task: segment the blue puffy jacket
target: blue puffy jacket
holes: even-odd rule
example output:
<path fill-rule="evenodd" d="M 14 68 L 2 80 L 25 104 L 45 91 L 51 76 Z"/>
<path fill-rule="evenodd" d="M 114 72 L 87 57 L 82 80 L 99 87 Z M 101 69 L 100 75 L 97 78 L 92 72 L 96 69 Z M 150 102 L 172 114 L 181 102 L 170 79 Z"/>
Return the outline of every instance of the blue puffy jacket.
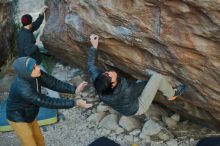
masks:
<path fill-rule="evenodd" d="M 27 57 L 22 57 L 18 59 L 14 62 L 13 66 L 16 72 L 16 76 L 11 85 L 11 87 L 8 100 L 7 101 L 6 111 L 7 117 L 8 120 L 16 122 L 32 122 L 36 117 L 39 111 L 39 107 L 43 107 L 57 109 L 61 109 L 70 108 L 74 106 L 75 104 L 74 100 L 67 99 L 61 98 L 53 98 L 48 96 L 41 93 L 41 85 L 48 88 L 59 92 L 70 93 L 75 93 L 75 91 L 76 87 L 58 80 L 50 75 L 42 71 L 41 72 L 41 76 L 37 78 L 32 78 L 30 74 L 27 70 L 26 63 Z"/>

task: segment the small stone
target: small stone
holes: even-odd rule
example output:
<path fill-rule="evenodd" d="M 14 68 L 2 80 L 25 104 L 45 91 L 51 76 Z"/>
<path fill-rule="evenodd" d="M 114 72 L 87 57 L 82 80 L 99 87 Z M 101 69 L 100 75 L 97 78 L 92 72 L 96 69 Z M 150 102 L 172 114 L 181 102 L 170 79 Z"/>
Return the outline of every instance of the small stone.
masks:
<path fill-rule="evenodd" d="M 161 126 L 152 120 L 151 119 L 147 121 L 144 125 L 142 129 L 142 134 L 150 136 L 153 135 L 158 134 L 161 130 Z"/>
<path fill-rule="evenodd" d="M 165 141 L 169 139 L 169 135 L 163 131 L 161 131 L 158 135 L 158 136 L 160 139 Z"/>
<path fill-rule="evenodd" d="M 136 129 L 132 131 L 128 134 L 135 136 L 138 136 L 140 134 L 141 130 L 140 129 Z"/>
<path fill-rule="evenodd" d="M 177 122 L 171 118 L 167 117 L 163 117 L 162 119 L 166 124 L 169 128 L 175 128 L 177 126 Z"/>
<path fill-rule="evenodd" d="M 162 116 L 167 116 L 168 115 L 166 111 L 162 108 L 159 106 L 155 104 L 151 104 L 149 108 L 145 113 L 146 118 L 147 117 L 151 117 L 152 119 L 156 121 L 160 121 Z"/>
<path fill-rule="evenodd" d="M 116 134 L 120 134 L 124 132 L 126 130 L 122 129 L 124 128 L 118 127 L 115 131 Z"/>
<path fill-rule="evenodd" d="M 141 140 L 137 137 L 134 137 L 134 142 L 137 142 Z"/>
<path fill-rule="evenodd" d="M 106 131 L 106 135 L 108 135 L 112 132 L 111 131 L 107 129 Z"/>
<path fill-rule="evenodd" d="M 111 137 L 112 140 L 115 141 L 116 141 L 117 137 L 114 133 Z"/>
<path fill-rule="evenodd" d="M 104 112 L 109 111 L 110 107 L 106 105 L 105 106 L 103 102 L 101 102 L 97 107 L 97 112 Z"/>
<path fill-rule="evenodd" d="M 162 121 L 158 121 L 157 123 L 162 127 L 166 127 L 166 123 L 165 123 Z"/>
<path fill-rule="evenodd" d="M 118 141 L 122 141 L 124 139 L 122 135 L 118 135 L 120 136 L 117 136 L 116 140 Z"/>
<path fill-rule="evenodd" d="M 109 137 L 113 137 L 115 134 L 116 133 L 112 132 L 109 134 Z M 102 133 L 102 135 L 103 135 L 103 134 Z"/>
<path fill-rule="evenodd" d="M 126 141 L 128 141 L 133 142 L 134 140 L 133 141 L 134 137 L 131 135 L 125 135 L 125 137 L 124 137 Z"/>
<path fill-rule="evenodd" d="M 140 138 L 144 140 L 146 142 L 150 142 L 151 140 L 151 138 L 149 136 L 145 135 L 142 133 L 140 134 Z"/>
<path fill-rule="evenodd" d="M 102 133 L 105 135 L 108 135 L 112 132 L 108 129 L 102 129 Z"/>
<path fill-rule="evenodd" d="M 168 141 L 165 143 L 169 146 L 178 146 L 178 144 L 177 140 L 173 139 Z"/>
<path fill-rule="evenodd" d="M 90 124 L 89 124 L 86 126 L 90 129 L 94 127 L 94 125 Z"/>
<path fill-rule="evenodd" d="M 96 130 L 95 134 L 96 132 L 96 135 L 100 135 L 101 133 L 101 129 L 97 129 L 99 130 Z"/>
<path fill-rule="evenodd" d="M 182 122 L 183 125 L 187 125 L 188 124 L 188 120 Z"/>
<path fill-rule="evenodd" d="M 194 138 L 190 138 L 190 142 L 193 142 L 194 140 Z"/>
<path fill-rule="evenodd" d="M 115 130 L 119 127 L 117 123 L 118 119 L 117 115 L 111 114 L 109 114 L 109 115 L 103 118 L 99 124 L 98 128 L 99 127 L 100 128 L 101 127 L 112 130 Z"/>
<path fill-rule="evenodd" d="M 139 128 L 141 124 L 139 120 L 137 118 L 131 117 L 122 116 L 119 122 L 119 125 L 124 128 L 124 129 L 128 131 L 133 131 L 131 130 L 135 129 Z"/>
<path fill-rule="evenodd" d="M 97 111 L 94 107 L 92 110 L 92 113 L 96 113 Z"/>
<path fill-rule="evenodd" d="M 180 115 L 179 114 L 175 114 L 170 117 L 171 118 L 177 122 L 181 121 L 180 120 Z"/>

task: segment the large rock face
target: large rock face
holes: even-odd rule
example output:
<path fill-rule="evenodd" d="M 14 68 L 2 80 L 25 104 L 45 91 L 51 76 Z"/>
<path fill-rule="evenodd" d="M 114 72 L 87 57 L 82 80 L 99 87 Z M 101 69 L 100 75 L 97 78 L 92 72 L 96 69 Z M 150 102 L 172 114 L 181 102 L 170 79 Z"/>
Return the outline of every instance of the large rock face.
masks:
<path fill-rule="evenodd" d="M 158 101 L 175 111 L 188 118 L 205 124 L 209 124 L 220 127 L 220 50 L 219 46 L 220 42 L 220 0 L 207 1 L 197 0 L 186 0 L 182 1 L 178 0 L 170 1 L 160 0 L 107 0 L 92 0 L 53 0 L 55 1 L 46 0 L 46 4 L 48 4 L 50 8 L 47 14 L 47 22 L 42 39 L 47 49 L 54 55 L 71 64 L 74 64 L 86 69 L 87 51 L 89 44 L 88 37 L 90 33 L 95 33 L 101 36 L 101 42 L 99 45 L 100 50 L 99 55 L 99 61 L 108 66 L 112 66 L 121 70 L 137 78 L 143 77 L 145 68 L 150 68 L 166 75 L 170 76 L 174 83 L 181 82 L 185 84 L 189 87 L 185 96 L 173 102 L 169 102 L 161 97 L 157 98 Z"/>
<path fill-rule="evenodd" d="M 12 47 L 14 29 L 14 14 L 15 8 L 14 6 L 15 2 L 11 0 L 1 0 L 0 3 L 0 66 L 4 63 L 5 63 L 8 57 L 11 52 L 13 45 Z"/>

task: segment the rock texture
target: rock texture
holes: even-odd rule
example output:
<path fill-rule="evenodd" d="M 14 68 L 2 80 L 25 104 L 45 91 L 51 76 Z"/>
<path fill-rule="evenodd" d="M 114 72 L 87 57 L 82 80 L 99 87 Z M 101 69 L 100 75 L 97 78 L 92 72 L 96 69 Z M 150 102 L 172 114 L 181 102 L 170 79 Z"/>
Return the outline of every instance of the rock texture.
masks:
<path fill-rule="evenodd" d="M 11 0 L 1 0 L 0 3 L 0 45 L 0 66 L 4 64 L 7 60 L 11 52 L 13 45 L 13 34 L 15 29 L 14 22 L 14 16 L 15 8 L 14 6 L 15 2 Z"/>
<path fill-rule="evenodd" d="M 168 1 L 162 0 L 124 0 L 120 1 L 114 0 L 109 1 L 103 0 L 95 1 L 87 0 L 56 0 L 52 1 L 46 0 L 46 3 L 50 8 L 47 14 L 47 22 L 42 39 L 47 49 L 54 55 L 71 64 L 74 64 L 86 69 L 87 51 L 89 44 L 88 34 L 95 33 L 100 35 L 101 39 L 99 57 L 99 62 L 107 67 L 111 66 L 120 70 L 136 78 L 143 77 L 145 68 L 153 69 L 170 77 L 174 84 L 178 84 L 178 81 L 187 85 L 188 89 L 186 95 L 174 102 L 167 101 L 160 96 L 156 100 L 165 105 L 169 108 L 188 118 L 203 124 L 207 123 L 216 127 L 220 126 L 220 55 L 219 43 L 220 39 L 220 0 L 207 1 L 199 0 L 172 0 Z"/>

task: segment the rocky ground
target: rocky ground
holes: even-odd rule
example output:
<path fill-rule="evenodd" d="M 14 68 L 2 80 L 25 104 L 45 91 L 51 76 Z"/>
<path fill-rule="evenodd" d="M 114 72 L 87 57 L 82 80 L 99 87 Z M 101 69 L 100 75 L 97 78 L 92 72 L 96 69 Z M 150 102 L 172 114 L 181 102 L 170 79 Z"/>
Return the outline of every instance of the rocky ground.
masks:
<path fill-rule="evenodd" d="M 103 136 L 105 136 L 119 143 L 124 146 L 130 146 L 135 143 L 139 146 L 151 145 L 152 146 L 194 146 L 199 138 L 206 136 L 218 135 L 218 131 L 214 131 L 210 129 L 194 124 L 189 121 L 183 119 L 177 113 L 168 112 L 156 104 L 153 104 L 146 114 L 148 118 L 146 116 L 138 117 L 128 117 L 122 116 L 110 108 L 99 101 L 98 97 L 95 93 L 90 81 L 89 84 L 85 91 L 76 96 L 83 98 L 94 104 L 93 108 L 87 110 L 83 109 L 74 108 L 66 110 L 58 110 L 59 116 L 59 122 L 55 124 L 42 127 L 41 128 L 45 137 L 47 146 L 86 146 L 97 138 Z M 62 80 L 77 84 L 84 80 L 89 81 L 89 76 L 78 69 L 72 68 L 68 66 L 64 66 L 60 64 L 56 64 L 52 72 L 53 75 Z M 19 142 L 13 132 L 8 132 L 4 133 L 0 133 L 0 146 L 18 146 Z M 7 74 L 0 82 L 1 88 L 4 83 L 9 84 L 11 79 Z M 67 96 L 74 99 L 76 95 L 60 94 L 60 96 Z M 53 94 L 48 90 L 44 90 L 48 95 Z M 1 91 L 1 95 L 3 95 L 3 91 Z M 4 92 L 5 95 L 8 92 Z"/>

